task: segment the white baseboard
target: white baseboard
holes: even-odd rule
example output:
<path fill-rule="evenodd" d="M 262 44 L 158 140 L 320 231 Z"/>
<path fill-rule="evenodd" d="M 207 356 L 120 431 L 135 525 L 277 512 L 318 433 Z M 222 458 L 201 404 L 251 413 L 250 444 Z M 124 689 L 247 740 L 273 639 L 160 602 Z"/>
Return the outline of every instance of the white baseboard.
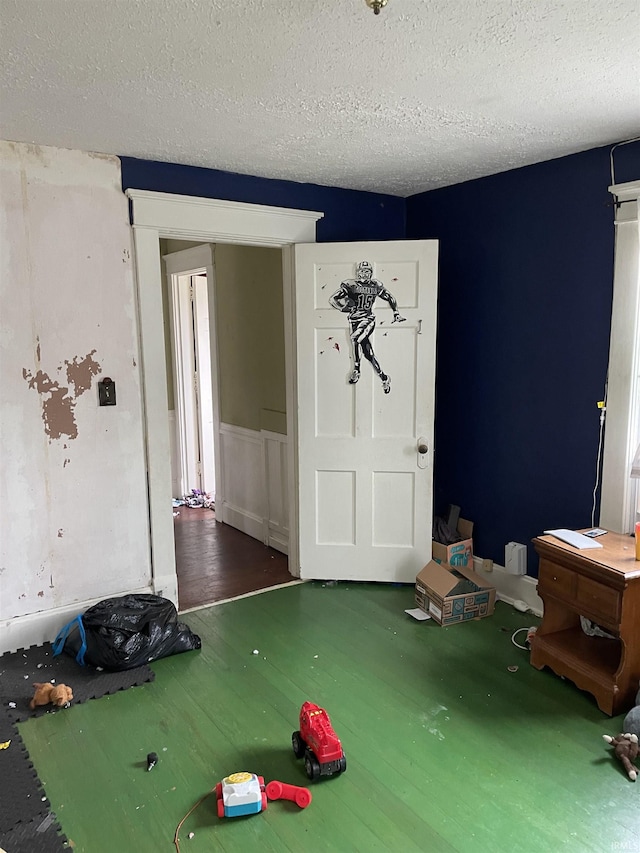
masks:
<path fill-rule="evenodd" d="M 267 542 L 268 546 L 288 556 L 288 535 L 284 535 L 273 531 L 270 531 L 267 538 Z"/>
<path fill-rule="evenodd" d="M 263 531 L 263 519 L 242 508 L 234 506 L 228 503 L 224 503 L 220 511 L 216 506 L 216 512 L 221 511 L 221 515 L 222 521 L 252 537 L 264 542 Z"/>
<path fill-rule="evenodd" d="M 490 583 L 496 587 L 498 599 L 519 609 L 530 611 L 540 618 L 543 614 L 543 603 L 537 592 L 537 579 L 527 575 L 514 575 L 506 572 L 505 568 L 494 563 L 492 572 L 484 571 L 482 567 L 483 563 L 482 559 L 474 556 L 474 571 Z"/>
<path fill-rule="evenodd" d="M 61 607 L 10 619 L 0 622 L 0 654 L 7 652 L 12 652 L 53 641 L 60 630 L 77 615 L 83 613 L 90 607 L 107 598 L 130 594 L 148 594 L 152 592 L 148 587 L 143 589 L 127 590 L 98 598 L 79 602 Z"/>

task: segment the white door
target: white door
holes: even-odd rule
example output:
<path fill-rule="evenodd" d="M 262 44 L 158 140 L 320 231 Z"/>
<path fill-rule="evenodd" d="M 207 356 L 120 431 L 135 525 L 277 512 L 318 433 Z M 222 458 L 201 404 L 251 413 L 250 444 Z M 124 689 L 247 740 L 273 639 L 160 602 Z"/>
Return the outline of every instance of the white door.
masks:
<path fill-rule="evenodd" d="M 391 241 L 360 243 L 298 244 L 295 248 L 295 296 L 298 415 L 297 433 L 299 478 L 298 504 L 300 573 L 302 578 L 373 581 L 413 582 L 418 571 L 431 558 L 433 442 L 438 241 Z"/>

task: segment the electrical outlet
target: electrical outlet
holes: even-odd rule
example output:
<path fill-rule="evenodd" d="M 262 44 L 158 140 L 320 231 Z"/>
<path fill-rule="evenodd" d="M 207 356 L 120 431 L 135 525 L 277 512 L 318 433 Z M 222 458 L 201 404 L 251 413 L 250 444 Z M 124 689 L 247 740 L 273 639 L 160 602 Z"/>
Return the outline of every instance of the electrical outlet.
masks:
<path fill-rule="evenodd" d="M 488 558 L 482 560 L 482 570 L 486 572 L 492 572 L 493 570 L 493 560 Z"/>

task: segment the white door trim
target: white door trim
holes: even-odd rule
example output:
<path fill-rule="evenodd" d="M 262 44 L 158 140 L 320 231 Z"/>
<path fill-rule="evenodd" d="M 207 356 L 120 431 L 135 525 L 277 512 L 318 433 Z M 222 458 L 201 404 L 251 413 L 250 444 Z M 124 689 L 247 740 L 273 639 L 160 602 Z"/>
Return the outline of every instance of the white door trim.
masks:
<path fill-rule="evenodd" d="M 178 603 L 171 496 L 170 442 L 169 433 L 166 368 L 162 304 L 162 275 L 160 259 L 160 238 L 170 238 L 262 246 L 290 247 L 297 242 L 316 242 L 316 222 L 325 214 L 318 212 L 296 210 L 128 189 L 126 193 L 131 205 L 138 299 L 140 346 L 142 357 L 142 390 L 144 407 L 153 588 L 155 593 Z M 292 574 L 299 575 L 297 517 L 297 461 L 294 454 L 297 447 L 295 357 L 295 306 L 293 302 L 293 268 L 290 248 L 283 251 L 283 280 L 285 323 L 285 356 L 289 467 L 290 501 L 290 534 L 289 567 Z"/>

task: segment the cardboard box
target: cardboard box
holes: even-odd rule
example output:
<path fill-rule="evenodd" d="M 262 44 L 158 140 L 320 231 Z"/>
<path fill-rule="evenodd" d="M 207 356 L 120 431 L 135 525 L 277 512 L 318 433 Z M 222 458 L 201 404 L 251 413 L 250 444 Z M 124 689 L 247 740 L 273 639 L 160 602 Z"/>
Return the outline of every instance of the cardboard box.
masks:
<path fill-rule="evenodd" d="M 415 600 L 419 607 L 430 615 L 439 625 L 444 626 L 492 615 L 495 607 L 496 589 L 471 569 L 440 564 L 432 559 L 416 576 L 415 593 Z"/>
<path fill-rule="evenodd" d="M 440 563 L 446 563 L 456 568 L 463 567 L 473 569 L 473 522 L 460 518 L 457 525 L 458 533 L 463 537 L 462 541 L 447 546 L 435 541 L 432 542 L 432 558 Z"/>

